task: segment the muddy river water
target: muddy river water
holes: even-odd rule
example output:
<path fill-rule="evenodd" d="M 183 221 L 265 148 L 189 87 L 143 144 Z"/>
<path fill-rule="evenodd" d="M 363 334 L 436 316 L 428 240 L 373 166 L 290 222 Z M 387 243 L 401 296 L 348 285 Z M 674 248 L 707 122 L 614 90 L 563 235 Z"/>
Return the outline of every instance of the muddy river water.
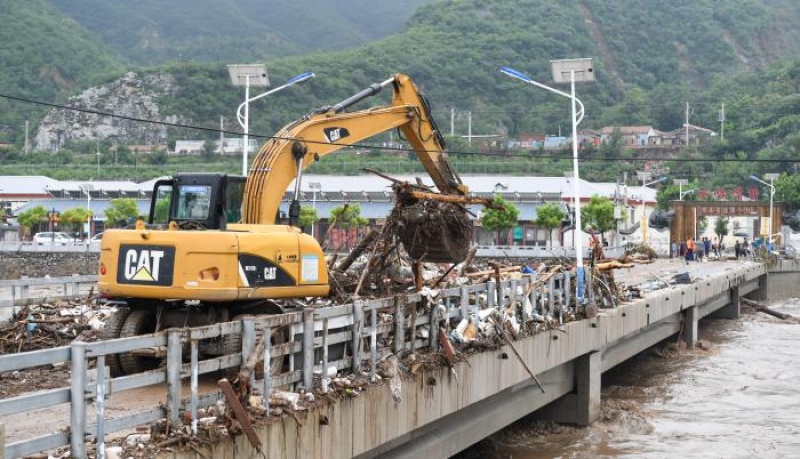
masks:
<path fill-rule="evenodd" d="M 528 419 L 524 419 L 458 455 L 458 459 L 633 458 L 800 458 L 800 323 L 788 323 L 767 315 L 743 310 L 742 316 L 736 320 L 705 320 L 700 322 L 700 339 L 704 349 L 676 350 L 676 346 L 662 346 L 660 351 L 644 353 L 603 375 L 603 412 L 601 420 L 586 428 L 565 427 Z M 773 308 L 800 318 L 800 299 L 771 303 Z"/>

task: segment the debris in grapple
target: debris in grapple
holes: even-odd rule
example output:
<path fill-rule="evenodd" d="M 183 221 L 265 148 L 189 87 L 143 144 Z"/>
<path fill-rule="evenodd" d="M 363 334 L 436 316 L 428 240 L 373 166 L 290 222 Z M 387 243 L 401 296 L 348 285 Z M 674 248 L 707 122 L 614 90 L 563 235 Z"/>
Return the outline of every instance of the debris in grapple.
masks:
<path fill-rule="evenodd" d="M 397 234 L 409 256 L 416 260 L 435 262 L 460 262 L 467 258 L 472 242 L 472 223 L 466 211 L 461 205 L 431 200 L 422 200 L 414 203 L 397 206 L 393 212 L 393 217 L 397 219 Z"/>

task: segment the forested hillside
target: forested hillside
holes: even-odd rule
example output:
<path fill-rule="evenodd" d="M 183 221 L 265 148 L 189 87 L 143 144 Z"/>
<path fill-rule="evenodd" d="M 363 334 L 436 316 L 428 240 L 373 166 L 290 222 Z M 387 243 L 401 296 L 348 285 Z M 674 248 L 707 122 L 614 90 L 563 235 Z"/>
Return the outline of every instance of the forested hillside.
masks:
<path fill-rule="evenodd" d="M 395 2 L 340 2 L 308 1 L 299 6 L 282 1 L 270 2 L 270 9 L 255 0 L 195 2 L 178 12 L 151 12 L 164 2 L 147 1 L 50 0 L 83 20 L 97 40 L 93 41 L 76 20 L 57 15 L 48 2 L 12 0 L 1 5 L 11 14 L 41 18 L 38 22 L 10 21 L 14 29 L 2 28 L 13 58 L 0 71 L 3 93 L 49 102 L 64 101 L 63 95 L 81 93 L 89 76 L 121 76 L 120 63 L 98 44 L 100 35 L 114 41 L 114 30 L 120 37 L 114 48 L 136 47 L 156 36 L 152 49 L 173 52 L 184 46 L 198 46 L 223 57 L 201 64 L 183 58 L 161 66 L 126 70 L 174 72 L 179 87 L 174 96 L 160 99 L 164 116 L 174 115 L 211 130 L 218 128 L 220 115 L 228 119 L 227 129 L 239 129 L 232 120 L 243 91 L 228 84 L 225 65 L 233 60 L 226 45 L 251 33 L 253 60 L 266 62 L 275 83 L 304 71 L 315 71 L 317 79 L 254 105 L 250 126 L 255 135 L 267 135 L 314 107 L 335 102 L 398 71 L 411 75 L 432 100 L 436 117 L 446 132 L 451 108 L 456 114 L 456 132 L 465 135 L 466 113 L 472 114 L 473 134 L 518 136 L 521 132 L 557 133 L 570 127 L 568 100 L 503 77 L 498 66 L 512 66 L 550 85 L 550 59 L 581 57 L 594 57 L 597 82 L 579 86 L 578 91 L 587 108 L 582 127 L 649 124 L 664 131 L 679 128 L 685 121 L 687 102 L 693 124 L 715 128 L 720 105 L 728 100 L 731 117 L 746 110 L 730 102 L 762 89 L 759 76 L 749 76 L 756 87 L 737 85 L 733 93 L 724 92 L 742 71 L 764 72 L 768 65 L 800 54 L 800 3 L 789 0 L 691 0 L 677 0 L 667 4 L 653 0 L 566 0 L 558 3 L 542 0 L 439 0 L 420 7 L 400 33 L 344 51 L 329 52 L 344 21 L 377 24 L 376 15 L 391 15 L 390 7 L 407 13 L 425 1 L 398 6 Z M 23 111 L 43 113 L 43 109 L 15 103 L 13 108 L 0 114 L 0 123 L 6 126 L 0 140 L 21 143 Z M 307 47 L 318 42 L 315 53 L 274 59 L 267 49 L 283 40 L 289 46 Z M 68 83 L 51 86 L 50 69 L 67 69 L 78 67 Z M 173 130 L 171 138 L 212 137 L 214 132 Z M 209 31 L 226 29 L 215 24 L 238 24 L 217 43 Z M 364 26 L 358 30 L 362 37 L 376 32 Z M 286 39 L 292 34 L 309 38 L 304 42 Z M 45 64 L 49 55 L 56 64 Z"/>
<path fill-rule="evenodd" d="M 139 64 L 154 64 L 182 60 L 200 62 L 236 63 L 325 50 L 342 50 L 399 32 L 418 7 L 434 0 L 408 0 L 401 2 L 393 0 L 179 0 L 136 0 L 49 0 L 62 12 L 97 35 L 121 56 Z"/>
<path fill-rule="evenodd" d="M 125 69 L 120 58 L 105 48 L 79 24 L 63 16 L 46 0 L 2 0 L 0 4 L 0 18 L 2 22 L 0 35 L 0 94 L 51 102 L 59 100 L 63 94 L 73 94 L 99 82 L 118 77 Z M 26 118 L 35 123 L 44 113 L 43 107 L 13 101 L 7 98 L 0 98 L 0 143 L 11 141 L 20 141 Z"/>

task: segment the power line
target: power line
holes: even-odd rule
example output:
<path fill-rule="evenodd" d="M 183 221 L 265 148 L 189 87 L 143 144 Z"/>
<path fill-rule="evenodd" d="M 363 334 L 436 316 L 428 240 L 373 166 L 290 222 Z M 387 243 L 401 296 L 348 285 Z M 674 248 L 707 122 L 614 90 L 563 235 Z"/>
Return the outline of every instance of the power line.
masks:
<path fill-rule="evenodd" d="M 0 98 L 58 109 L 70 111 L 74 111 L 106 117 L 170 127 L 234 135 L 244 135 L 240 132 L 156 120 L 146 119 L 110 113 L 79 107 L 72 107 L 64 105 L 46 102 L 0 93 Z M 677 162 L 739 162 L 762 163 L 800 163 L 800 158 L 795 159 L 737 158 L 670 158 L 646 156 L 636 157 L 627 156 L 612 157 L 608 156 L 600 157 L 583 156 L 579 157 L 579 161 L 584 163 L 589 162 L 644 161 Z M 280 140 L 295 140 L 310 144 L 336 145 L 336 146 L 408 153 L 416 151 L 410 148 L 385 147 L 376 145 L 364 144 L 349 144 L 308 140 L 299 138 L 285 137 L 250 133 L 250 136 L 263 139 Z M 474 156 L 524 158 L 535 159 L 568 160 L 573 158 L 568 154 L 515 153 L 507 154 L 448 150 L 448 154 Z"/>

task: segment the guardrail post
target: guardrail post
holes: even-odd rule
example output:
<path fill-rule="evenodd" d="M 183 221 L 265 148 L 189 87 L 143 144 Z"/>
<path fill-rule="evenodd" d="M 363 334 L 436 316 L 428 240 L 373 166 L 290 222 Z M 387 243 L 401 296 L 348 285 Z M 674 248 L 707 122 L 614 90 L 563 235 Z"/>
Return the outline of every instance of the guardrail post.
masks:
<path fill-rule="evenodd" d="M 303 331 L 303 384 L 306 391 L 311 391 L 313 379 L 314 353 L 314 337 L 315 333 L 314 326 L 314 308 L 305 308 L 303 311 L 304 326 Z"/>
<path fill-rule="evenodd" d="M 487 309 L 494 307 L 495 303 L 496 289 L 496 285 L 494 280 L 490 280 L 486 285 L 487 303 L 486 305 Z"/>
<path fill-rule="evenodd" d="M 263 359 L 264 365 L 263 393 L 264 407 L 266 415 L 269 416 L 270 406 L 269 401 L 272 385 L 271 376 L 272 378 L 271 351 L 272 330 L 269 326 L 264 328 L 264 342 L 265 342 Z"/>
<path fill-rule="evenodd" d="M 520 282 L 521 281 L 517 280 L 512 279 L 511 281 L 510 279 L 510 288 L 509 305 L 513 305 L 517 304 L 517 292 Z M 517 307 L 517 311 L 518 310 L 522 308 Z"/>
<path fill-rule="evenodd" d="M 104 423 L 105 419 L 105 404 L 106 392 L 105 387 L 106 383 L 105 374 L 105 355 L 97 355 L 96 362 L 96 396 L 95 400 L 96 408 L 96 454 L 98 459 L 105 459 L 105 427 Z"/>
<path fill-rule="evenodd" d="M 191 429 L 192 435 L 197 435 L 198 406 L 198 387 L 199 367 L 198 363 L 199 355 L 199 341 L 190 336 L 191 342 L 190 346 L 191 378 L 190 384 L 191 396 L 190 402 L 191 420 Z"/>
<path fill-rule="evenodd" d="M 182 340 L 183 330 L 174 328 L 167 330 L 167 383 L 168 387 L 167 400 L 167 418 L 169 423 L 173 429 L 177 429 L 182 423 L 180 412 L 182 393 L 180 369 L 182 364 Z"/>
<path fill-rule="evenodd" d="M 363 327 L 363 319 L 364 315 L 363 310 L 364 303 L 363 300 L 355 300 L 353 303 L 353 321 L 352 340 L 351 344 L 353 356 L 353 372 L 355 373 L 359 371 L 361 367 L 361 335 Z"/>
<path fill-rule="evenodd" d="M 371 324 L 370 339 L 370 380 L 374 382 L 376 379 L 376 371 L 378 354 L 377 347 L 377 331 L 378 325 L 377 312 L 377 308 L 375 304 L 370 306 L 370 320 Z"/>
<path fill-rule="evenodd" d="M 460 292 L 460 311 L 461 315 L 460 319 L 467 319 L 469 314 L 468 312 L 469 304 L 469 291 L 468 287 L 461 287 Z"/>
<path fill-rule="evenodd" d="M 395 309 L 395 319 L 394 342 L 394 351 L 398 356 L 403 352 L 405 338 L 404 319 L 404 296 L 397 295 L 393 298 Z"/>
<path fill-rule="evenodd" d="M 253 316 L 245 316 L 242 321 L 242 339 L 241 360 L 240 367 L 245 366 L 250 355 L 255 351 L 257 337 L 256 328 L 256 324 Z M 250 378 L 249 383 L 250 390 L 254 389 L 254 382 L 255 378 Z"/>
<path fill-rule="evenodd" d="M 82 459 L 87 457 L 86 450 L 85 434 L 86 430 L 86 406 L 87 364 L 86 357 L 87 343 L 78 341 L 74 341 L 70 346 L 71 352 L 71 378 L 70 411 L 71 431 L 70 440 L 71 456 L 77 458 Z"/>
<path fill-rule="evenodd" d="M 321 380 L 321 384 L 323 393 L 327 393 L 328 391 L 329 376 L 328 373 L 329 349 L 328 344 L 328 318 L 323 318 L 323 334 L 322 338 L 323 354 L 322 365 Z"/>
<path fill-rule="evenodd" d="M 428 300 L 430 305 L 429 322 L 429 329 L 428 344 L 430 349 L 434 351 L 438 350 L 438 345 L 439 323 L 440 321 L 438 304 L 433 301 Z"/>

